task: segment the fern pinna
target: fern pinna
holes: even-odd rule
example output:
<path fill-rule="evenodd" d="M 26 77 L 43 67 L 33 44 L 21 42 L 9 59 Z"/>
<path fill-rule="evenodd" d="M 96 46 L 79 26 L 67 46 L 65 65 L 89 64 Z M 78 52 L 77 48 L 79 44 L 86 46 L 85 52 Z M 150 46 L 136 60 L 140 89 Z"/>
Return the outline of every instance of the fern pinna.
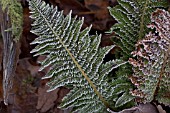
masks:
<path fill-rule="evenodd" d="M 114 31 L 115 35 L 112 39 L 116 46 L 117 46 L 122 50 L 120 50 L 117 52 L 121 55 L 118 55 L 117 59 L 121 59 L 125 61 L 127 61 L 131 56 L 132 58 L 131 52 L 135 50 L 135 45 L 139 39 L 140 39 L 144 38 L 145 34 L 146 34 L 151 30 L 146 27 L 150 22 L 150 18 L 151 14 L 155 9 L 159 7 L 160 8 L 167 7 L 168 4 L 166 0 L 153 0 L 117 0 L 119 5 L 118 5 L 114 7 L 113 8 L 109 7 L 110 14 L 117 20 L 117 23 L 113 25 L 108 33 L 113 33 Z M 123 93 L 124 97 L 126 97 L 130 95 L 129 92 L 133 87 L 129 87 L 131 86 L 132 86 L 130 80 L 129 81 L 129 76 L 131 76 L 133 72 L 132 70 L 132 66 L 131 65 L 127 63 L 127 64 L 120 66 L 117 72 L 116 73 L 115 80 L 113 80 L 119 83 L 114 86 L 117 87 L 118 85 L 120 90 L 121 88 L 121 93 Z M 127 89 L 124 85 L 121 84 L 129 84 Z M 116 81 L 121 81 L 119 82 Z M 117 99 L 116 102 L 117 104 Z"/>
<path fill-rule="evenodd" d="M 132 91 L 132 94 L 138 97 L 137 99 L 139 102 L 139 100 L 143 102 L 149 102 L 153 100 L 157 100 L 157 101 L 166 105 L 170 105 L 170 13 L 164 10 L 158 9 L 152 14 L 151 18 L 152 24 L 147 26 L 150 28 L 155 29 L 156 29 L 155 33 L 150 32 L 144 39 L 139 41 L 136 45 L 136 51 L 132 52 L 133 55 L 137 57 L 137 60 L 131 58 L 130 57 L 129 62 L 135 67 L 133 68 L 134 72 L 133 76 L 131 77 L 132 83 L 133 83 L 137 86 L 136 90 Z"/>
<path fill-rule="evenodd" d="M 62 11 L 58 11 L 56 7 L 51 6 L 40 0 L 29 0 L 29 7 L 31 11 L 31 18 L 35 20 L 32 26 L 33 26 L 31 32 L 35 34 L 39 37 L 34 40 L 31 44 L 39 44 L 31 51 L 32 53 L 36 52 L 35 56 L 40 55 L 47 55 L 46 59 L 41 63 L 42 66 L 40 70 L 42 70 L 48 66 L 52 67 L 43 79 L 51 78 L 51 81 L 47 83 L 51 88 L 47 91 L 51 91 L 61 86 L 67 86 L 73 88 L 70 92 L 63 100 L 63 101 L 59 107 L 64 108 L 73 107 L 73 112 L 78 111 L 82 113 L 94 113 L 92 112 L 100 113 L 106 113 L 108 108 L 112 109 L 113 97 L 112 97 L 115 90 L 107 83 L 107 75 L 112 69 L 117 67 L 126 63 L 120 60 L 110 61 L 104 64 L 102 64 L 104 56 L 115 46 L 110 46 L 102 48 L 98 48 L 101 40 L 101 35 L 94 35 L 90 36 L 89 33 L 91 26 L 86 28 L 81 31 L 81 28 L 83 23 L 83 19 L 76 20 L 77 17 L 73 18 L 71 16 L 71 11 L 65 18 Z"/>

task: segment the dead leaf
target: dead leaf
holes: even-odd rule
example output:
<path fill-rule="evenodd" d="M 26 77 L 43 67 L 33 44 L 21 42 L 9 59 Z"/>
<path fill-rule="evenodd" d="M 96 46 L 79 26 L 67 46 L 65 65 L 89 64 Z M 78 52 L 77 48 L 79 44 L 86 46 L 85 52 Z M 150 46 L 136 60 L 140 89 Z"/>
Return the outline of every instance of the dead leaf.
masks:
<path fill-rule="evenodd" d="M 38 71 L 40 67 L 37 63 L 37 65 L 34 64 L 33 66 L 31 63 L 31 59 L 29 58 L 23 58 L 23 59 L 19 61 L 19 63 L 22 68 L 27 70 L 31 72 L 30 73 L 33 77 L 36 76 L 39 71 Z"/>
<path fill-rule="evenodd" d="M 69 93 L 70 90 L 64 87 L 61 87 L 59 91 L 57 102 L 59 105 L 61 103 L 64 96 L 68 93 Z"/>
<path fill-rule="evenodd" d="M 159 112 L 160 113 L 166 113 L 165 109 L 164 111 L 161 105 L 158 105 L 157 108 Z"/>
<path fill-rule="evenodd" d="M 107 110 L 111 113 L 158 113 L 157 108 L 153 105 L 151 103 L 148 103 L 144 104 L 139 104 L 138 106 L 127 109 L 125 109 L 119 112 L 115 112 L 110 110 Z"/>
<path fill-rule="evenodd" d="M 58 93 L 59 89 L 53 90 L 55 91 L 47 92 L 47 91 L 49 87 L 46 85 L 44 87 L 40 87 L 38 90 L 38 102 L 36 108 L 42 112 L 42 113 L 46 112 L 55 105 L 55 102 L 58 97 Z"/>
<path fill-rule="evenodd" d="M 138 107 L 138 111 L 133 112 L 135 113 L 158 113 L 157 108 L 153 105 L 151 103 L 148 103 L 144 104 L 139 104 Z"/>
<path fill-rule="evenodd" d="M 64 14 L 68 14 L 70 11 L 71 9 L 73 12 L 73 14 L 78 14 L 80 12 L 90 11 L 88 9 L 79 2 L 76 0 L 57 0 L 54 2 L 59 3 L 59 7 L 64 10 Z"/>
<path fill-rule="evenodd" d="M 85 0 L 84 3 L 85 1 L 85 6 L 91 11 L 95 12 L 95 16 L 98 20 L 102 20 L 108 18 L 109 17 L 109 13 L 107 7 L 109 6 L 109 2 L 106 0 Z"/>

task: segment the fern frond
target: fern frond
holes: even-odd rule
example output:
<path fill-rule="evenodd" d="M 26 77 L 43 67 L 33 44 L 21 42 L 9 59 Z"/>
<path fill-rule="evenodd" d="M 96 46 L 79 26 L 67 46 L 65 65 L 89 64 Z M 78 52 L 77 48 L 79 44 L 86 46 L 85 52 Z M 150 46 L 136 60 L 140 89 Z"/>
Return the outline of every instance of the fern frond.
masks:
<path fill-rule="evenodd" d="M 151 15 L 151 20 L 153 24 L 149 25 L 149 28 L 154 28 L 156 29 L 155 33 L 149 33 L 143 40 L 139 41 L 136 45 L 136 51 L 132 52 L 134 56 L 137 56 L 137 60 L 131 59 L 130 58 L 130 62 L 134 67 L 134 73 L 132 79 L 131 79 L 133 83 L 137 86 L 137 89 L 132 92 L 134 95 L 142 99 L 143 102 L 149 102 L 153 100 L 157 100 L 157 101 L 166 105 L 170 105 L 170 70 L 170 20 L 170 13 L 164 10 L 158 9 Z"/>
<path fill-rule="evenodd" d="M 158 8 L 164 7 L 168 5 L 169 4 L 165 1 L 164 0 L 160 1 L 154 0 L 156 1 L 150 0 L 118 0 L 119 5 L 116 5 L 118 6 L 111 8 L 110 6 L 109 8 L 110 14 L 119 22 L 114 25 L 113 26 L 108 33 L 116 32 L 114 33 L 119 36 L 119 40 L 116 42 L 114 41 L 118 47 L 119 46 L 122 50 L 122 52 L 124 59 L 129 60 L 127 59 L 131 56 L 131 52 L 135 49 L 135 45 L 138 40 L 143 38 L 145 35 L 150 30 L 146 27 L 150 22 L 150 16 L 153 11 L 157 8 L 160 7 Z"/>
<path fill-rule="evenodd" d="M 10 18 L 11 24 L 11 28 L 6 29 L 6 31 L 10 31 L 12 32 L 12 36 L 13 36 L 15 41 L 18 41 L 22 33 L 23 16 L 23 10 L 21 4 L 22 3 L 20 3 L 16 0 L 1 0 L 0 3 L 2 7 L 3 12 L 5 10 L 7 10 L 8 14 Z"/>
<path fill-rule="evenodd" d="M 112 97 L 114 89 L 108 84 L 107 78 L 107 74 L 113 69 L 117 67 L 126 63 L 120 60 L 111 61 L 104 64 L 102 63 L 104 56 L 115 46 L 110 46 L 102 48 L 98 48 L 101 40 L 101 35 L 94 35 L 90 36 L 89 33 L 91 26 L 86 28 L 81 31 L 81 28 L 83 23 L 83 19 L 76 20 L 77 17 L 73 18 L 71 16 L 71 11 L 65 18 L 62 11 L 58 11 L 57 7 L 51 6 L 40 0 L 29 0 L 29 7 L 31 11 L 31 18 L 35 20 L 32 26 L 33 26 L 31 32 L 35 34 L 39 37 L 34 40 L 31 44 L 39 44 L 32 51 L 32 53 L 36 52 L 35 56 L 36 55 L 47 55 L 46 59 L 41 62 L 41 71 L 48 66 L 51 67 L 49 71 L 42 79 L 51 78 L 50 82 L 47 83 L 51 88 L 47 91 L 51 91 L 61 86 L 67 86 L 72 87 L 71 91 L 63 100 L 63 101 L 59 107 L 64 108 L 73 107 L 73 111 L 78 111 L 82 113 L 92 113 L 94 112 L 99 113 L 103 113 L 107 112 L 106 108 L 113 108 L 109 104 L 113 102 Z"/>
<path fill-rule="evenodd" d="M 127 61 L 131 56 L 132 58 L 131 52 L 135 50 L 135 45 L 138 40 L 143 38 L 145 35 L 147 33 L 151 30 L 146 27 L 146 26 L 149 22 L 150 24 L 150 16 L 151 14 L 157 7 L 162 8 L 167 6 L 168 5 L 167 1 L 163 0 L 158 2 L 157 0 L 153 1 L 154 0 L 117 0 L 119 4 L 120 5 L 118 5 L 112 8 L 110 6 L 109 9 L 111 16 L 113 16 L 117 22 L 115 25 L 113 25 L 108 33 L 116 32 L 114 33 L 116 34 L 112 39 L 115 44 L 116 45 L 121 48 L 121 51 L 117 51 L 122 54 L 116 59 L 121 59 L 125 61 Z M 122 91 L 122 93 L 118 96 L 122 96 L 125 97 L 124 99 L 126 99 L 126 96 L 131 98 L 132 103 L 133 101 L 134 96 L 129 96 L 132 94 L 128 93 L 134 88 L 132 84 L 129 79 L 129 75 L 130 76 L 133 74 L 132 67 L 131 65 L 127 63 L 127 64 L 120 66 L 116 72 L 115 79 L 113 82 L 115 82 L 117 78 L 118 79 L 124 79 L 124 81 L 122 82 L 118 82 L 115 86 L 119 85 L 120 86 L 125 83 L 129 84 L 130 87 L 127 89 L 126 90 L 124 86 L 121 87 Z M 122 100 L 122 99 L 118 99 L 122 97 L 117 97 L 117 100 L 114 101 L 119 104 L 118 100 Z M 115 105 L 119 106 L 118 104 Z M 115 98 L 116 100 L 116 95 Z M 124 93 L 123 91 L 124 89 Z"/>

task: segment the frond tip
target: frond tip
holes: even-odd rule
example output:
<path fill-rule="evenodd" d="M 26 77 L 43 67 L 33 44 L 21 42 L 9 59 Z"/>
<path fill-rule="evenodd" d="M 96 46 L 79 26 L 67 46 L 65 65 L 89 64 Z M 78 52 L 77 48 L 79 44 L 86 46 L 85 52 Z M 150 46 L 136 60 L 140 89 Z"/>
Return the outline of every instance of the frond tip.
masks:
<path fill-rule="evenodd" d="M 71 11 L 65 18 L 62 11 L 58 11 L 56 7 L 51 6 L 40 0 L 29 0 L 29 7 L 31 11 L 31 18 L 35 20 L 32 26 L 33 26 L 31 32 L 35 34 L 39 37 L 34 40 L 31 44 L 39 44 L 31 51 L 32 53 L 36 52 L 35 56 L 36 55 L 47 55 L 46 59 L 41 62 L 41 71 L 48 66 L 52 67 L 43 79 L 50 78 L 52 79 L 48 84 L 51 88 L 47 91 L 51 91 L 61 86 L 68 86 L 73 88 L 70 93 L 66 96 L 60 106 L 60 107 L 64 108 L 73 107 L 73 111 L 78 111 L 84 113 L 92 113 L 94 112 L 99 113 L 103 113 L 107 112 L 106 108 L 111 108 L 110 104 L 112 101 L 112 94 L 114 90 L 108 83 L 107 79 L 107 75 L 112 69 L 124 64 L 127 63 L 120 60 L 112 61 L 102 64 L 104 56 L 115 46 L 110 46 L 102 48 L 98 48 L 101 40 L 101 35 L 94 35 L 90 36 L 89 33 L 91 27 L 88 27 L 81 31 L 81 28 L 83 23 L 83 19 L 77 20 L 77 17 L 73 18 L 71 16 Z"/>

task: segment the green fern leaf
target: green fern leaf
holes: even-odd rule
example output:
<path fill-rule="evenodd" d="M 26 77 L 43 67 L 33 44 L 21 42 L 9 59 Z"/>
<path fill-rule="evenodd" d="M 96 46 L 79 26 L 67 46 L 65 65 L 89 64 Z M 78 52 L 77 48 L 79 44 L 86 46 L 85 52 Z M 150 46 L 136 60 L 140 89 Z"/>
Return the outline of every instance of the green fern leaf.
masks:
<path fill-rule="evenodd" d="M 167 6 L 168 5 L 167 1 L 163 0 L 158 2 L 157 0 L 153 1 L 154 0 L 117 0 L 119 4 L 119 5 L 116 6 L 112 8 L 110 7 L 108 8 L 110 12 L 111 16 L 113 16 L 117 22 L 115 25 L 113 25 L 108 33 L 113 33 L 114 31 L 116 35 L 112 38 L 112 39 L 116 46 L 120 47 L 122 51 L 118 51 L 120 55 L 116 59 L 121 59 L 127 61 L 131 56 L 132 58 L 131 52 L 135 49 L 135 45 L 138 40 L 143 38 L 145 35 L 147 33 L 151 30 L 146 27 L 146 25 L 151 22 L 150 21 L 150 16 L 151 14 L 157 7 L 162 8 Z M 121 97 L 114 97 L 115 103 L 116 101 L 116 106 L 122 106 L 121 102 L 118 102 L 122 100 L 121 98 L 124 97 L 124 100 L 126 100 L 126 96 L 131 98 L 131 100 L 125 102 L 129 102 L 132 101 L 133 103 L 133 96 L 130 97 L 130 92 L 134 87 L 130 81 L 129 78 L 133 73 L 131 65 L 127 63 L 127 64 L 120 66 L 116 72 L 115 79 L 112 83 L 116 86 L 121 86 L 122 94 L 122 96 L 120 92 L 119 96 Z M 124 81 L 119 82 L 116 84 L 114 84 L 115 81 L 119 81 L 120 79 L 124 79 Z M 123 84 L 128 84 L 129 87 L 126 90 L 124 85 L 123 87 Z"/>
<path fill-rule="evenodd" d="M 94 35 L 90 36 L 89 33 L 91 26 L 81 31 L 81 28 L 83 23 L 83 19 L 76 20 L 77 17 L 73 18 L 71 16 L 71 11 L 65 18 L 62 11 L 58 11 L 56 7 L 50 6 L 44 2 L 40 0 L 29 0 L 29 7 L 31 11 L 31 18 L 35 20 L 32 26 L 33 26 L 31 32 L 35 34 L 39 37 L 34 40 L 31 44 L 39 44 L 30 52 L 35 53 L 35 56 L 40 55 L 47 55 L 46 59 L 41 62 L 41 71 L 48 66 L 51 67 L 49 71 L 42 79 L 51 78 L 51 81 L 47 83 L 51 88 L 47 91 L 51 91 L 61 86 L 68 86 L 72 88 L 70 92 L 63 100 L 63 101 L 59 107 L 64 108 L 73 107 L 73 111 L 78 111 L 82 113 L 92 113 L 94 112 L 99 113 L 103 113 L 107 112 L 106 108 L 112 108 L 111 103 L 113 102 L 112 97 L 114 89 L 108 84 L 107 75 L 111 70 L 117 67 L 126 63 L 120 60 L 111 61 L 104 64 L 102 63 L 104 57 L 114 46 L 99 48 L 99 46 L 101 39 L 101 35 Z"/>
<path fill-rule="evenodd" d="M 137 56 L 137 60 L 131 59 L 129 60 L 132 65 L 134 66 L 133 71 L 134 69 L 134 73 L 132 79 L 131 79 L 133 84 L 134 83 L 137 87 L 137 89 L 132 92 L 137 98 L 141 98 L 140 100 L 143 102 L 149 102 L 155 100 L 166 105 L 170 105 L 170 54 L 170 16 L 169 12 L 165 11 L 166 10 L 157 9 L 151 16 L 152 24 L 148 26 L 150 27 L 148 28 L 155 28 L 157 32 L 153 33 L 149 33 L 144 39 L 139 41 L 136 45 L 136 51 L 133 52 L 133 55 Z"/>
<path fill-rule="evenodd" d="M 163 0 L 158 2 L 157 0 L 153 1 L 154 0 L 118 0 L 119 5 L 113 8 L 109 7 L 109 9 L 111 16 L 112 16 L 119 22 L 114 25 L 113 26 L 108 33 L 112 33 L 114 31 L 119 37 L 119 39 L 116 43 L 113 38 L 113 40 L 116 44 L 118 46 L 122 49 L 123 59 L 128 60 L 128 59 L 131 55 L 131 52 L 135 49 L 135 45 L 138 40 L 143 38 L 145 35 L 150 30 L 146 27 L 150 22 L 150 16 L 151 14 L 156 8 L 165 7 L 168 5 L 167 1 Z"/>

